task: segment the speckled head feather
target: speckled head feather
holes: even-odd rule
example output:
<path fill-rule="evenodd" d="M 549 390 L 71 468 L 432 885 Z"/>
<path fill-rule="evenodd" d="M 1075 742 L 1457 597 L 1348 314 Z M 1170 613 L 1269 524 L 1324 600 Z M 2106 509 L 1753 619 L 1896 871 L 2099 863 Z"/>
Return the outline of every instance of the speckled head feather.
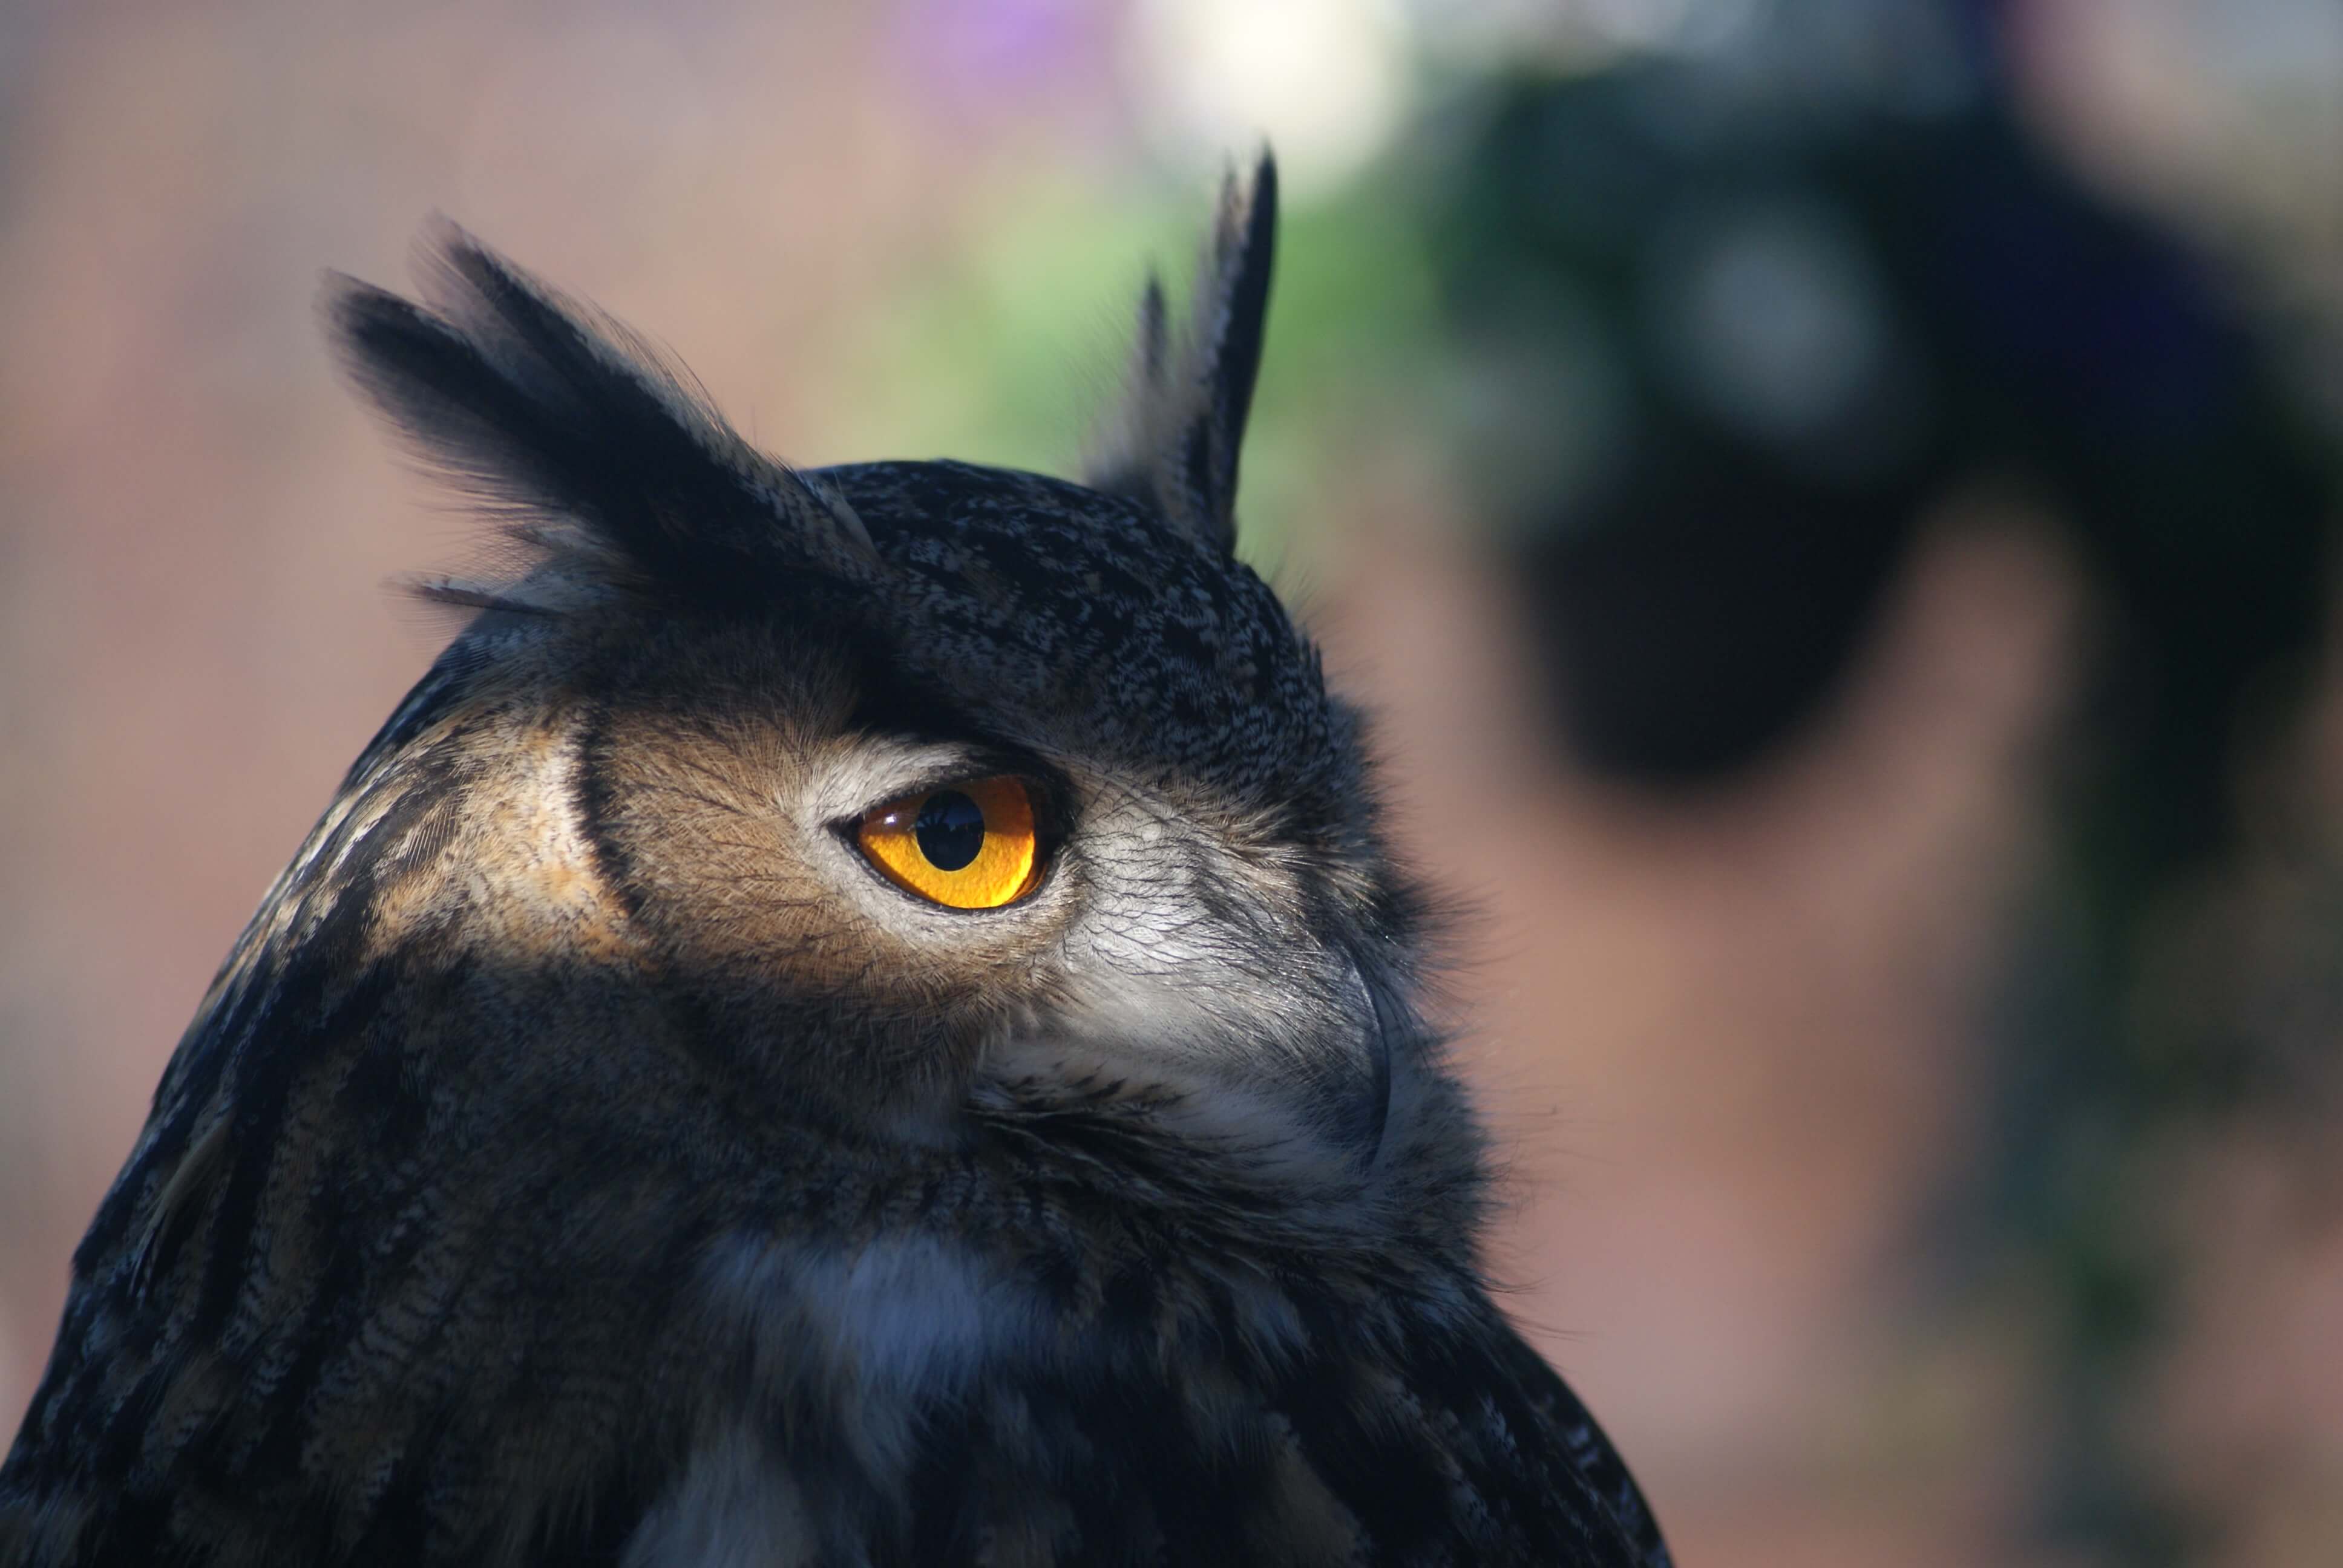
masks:
<path fill-rule="evenodd" d="M 328 308 L 357 379 L 423 453 L 533 547 L 511 579 L 442 590 L 479 612 L 378 733 L 228 958 L 169 1065 L 145 1131 L 83 1242 L 56 1352 L 0 1480 L 0 1568 L 72 1563 L 1662 1563 L 1665 1551 L 1600 1430 L 1493 1306 L 1478 1273 L 1483 1150 L 1469 1108 L 1417 1006 L 1420 902 L 1384 849 L 1354 713 L 1327 692 L 1311 645 L 1230 547 L 1238 442 L 1259 350 L 1274 203 L 1268 166 L 1226 202 L 1195 336 L 1175 355 L 1154 306 L 1141 356 L 1161 449 L 1133 453 L 1114 492 L 951 462 L 795 470 L 753 451 L 635 340 L 447 228 L 434 240 L 422 306 L 345 281 Z M 1004 779 L 1031 807 L 1033 874 L 993 908 L 946 907 L 883 873 L 861 835 L 875 812 Z"/>

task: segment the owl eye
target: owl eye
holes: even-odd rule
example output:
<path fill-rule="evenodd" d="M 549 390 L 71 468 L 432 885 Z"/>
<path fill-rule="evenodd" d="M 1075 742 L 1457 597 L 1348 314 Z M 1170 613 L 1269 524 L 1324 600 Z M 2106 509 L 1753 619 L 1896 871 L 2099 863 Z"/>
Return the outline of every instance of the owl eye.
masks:
<path fill-rule="evenodd" d="M 1027 784 L 1013 776 L 997 775 L 961 782 L 887 802 L 863 814 L 856 831 L 857 844 L 866 858 L 895 884 L 930 901 L 960 910 L 989 910 L 1010 904 L 1032 890 L 1041 874 L 1033 803 Z"/>

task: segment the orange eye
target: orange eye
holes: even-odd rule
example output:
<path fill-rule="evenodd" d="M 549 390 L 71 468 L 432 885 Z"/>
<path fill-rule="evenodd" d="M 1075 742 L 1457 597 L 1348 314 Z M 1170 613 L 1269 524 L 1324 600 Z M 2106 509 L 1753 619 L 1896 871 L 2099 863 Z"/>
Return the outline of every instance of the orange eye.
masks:
<path fill-rule="evenodd" d="M 970 780 L 889 802 L 864 814 L 856 836 L 862 853 L 894 883 L 929 900 L 956 909 L 982 910 L 1005 906 L 1029 892 L 1040 879 L 1034 811 L 1028 787 L 1015 777 L 1001 775 Z"/>

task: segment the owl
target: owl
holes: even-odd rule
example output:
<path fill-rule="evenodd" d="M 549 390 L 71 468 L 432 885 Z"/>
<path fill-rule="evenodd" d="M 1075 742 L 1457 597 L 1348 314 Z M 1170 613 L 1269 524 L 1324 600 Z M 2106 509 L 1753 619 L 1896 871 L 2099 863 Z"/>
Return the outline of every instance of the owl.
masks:
<path fill-rule="evenodd" d="M 1261 355 L 1274 235 L 1274 168 L 1228 184 L 1185 327 L 1149 285 L 1127 396 L 1084 484 L 944 460 L 796 469 L 753 450 L 639 340 L 449 227 L 431 246 L 420 303 L 340 279 L 326 309 L 357 386 L 524 548 L 508 577 L 434 586 L 468 620 L 367 748 L 220 970 L 158 1087 L 150 1119 L 82 1243 L 54 1356 L 0 1477 L 0 1561 L 14 1565 L 144 1563 L 719 1565 L 1666 1563 L 1637 1487 L 1589 1414 L 1493 1303 L 1477 1253 L 1489 1204 L 1483 1133 L 1420 1004 L 1427 903 L 1389 851 L 1356 710 L 1328 692 L 1314 648 L 1233 548 L 1239 449 Z"/>

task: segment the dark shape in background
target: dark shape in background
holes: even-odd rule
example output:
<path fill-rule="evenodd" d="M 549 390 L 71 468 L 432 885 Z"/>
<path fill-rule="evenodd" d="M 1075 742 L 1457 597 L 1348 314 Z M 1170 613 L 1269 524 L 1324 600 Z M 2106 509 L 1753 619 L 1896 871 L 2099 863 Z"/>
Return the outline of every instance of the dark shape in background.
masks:
<path fill-rule="evenodd" d="M 2187 1561 L 2217 1538 L 2219 1521 L 2188 1516 L 2125 1422 L 2152 1360 L 2172 1261 L 2159 1223 L 2157 1153 L 2174 1121 L 2248 1091 L 2255 1073 L 2234 1032 L 2174 1030 L 2139 1005 L 2151 920 L 2233 847 L 2237 768 L 2294 718 L 2322 628 L 2338 490 L 2333 449 L 2228 285 L 2175 236 L 2087 189 L 2034 139 L 1999 85 L 1989 51 L 1952 47 L 1932 94 L 1831 93 L 1747 63 L 1637 62 L 1577 79 L 1503 81 L 1468 102 L 1460 155 L 1431 182 L 1426 226 L 1467 369 L 1468 443 L 1548 660 L 1561 740 L 1580 763 L 1640 791 L 1713 799 L 1798 742 L 1848 677 L 1926 519 L 1963 494 L 2016 490 L 2053 522 L 2087 580 L 2102 632 L 2070 739 L 2045 919 L 2017 951 L 1993 1170 L 1950 1203 L 1973 1275 L 2013 1265 L 2037 1276 L 2058 1317 L 2047 1401 L 2057 1423 L 2039 1491 L 2044 1533 L 2142 1563 Z"/>

